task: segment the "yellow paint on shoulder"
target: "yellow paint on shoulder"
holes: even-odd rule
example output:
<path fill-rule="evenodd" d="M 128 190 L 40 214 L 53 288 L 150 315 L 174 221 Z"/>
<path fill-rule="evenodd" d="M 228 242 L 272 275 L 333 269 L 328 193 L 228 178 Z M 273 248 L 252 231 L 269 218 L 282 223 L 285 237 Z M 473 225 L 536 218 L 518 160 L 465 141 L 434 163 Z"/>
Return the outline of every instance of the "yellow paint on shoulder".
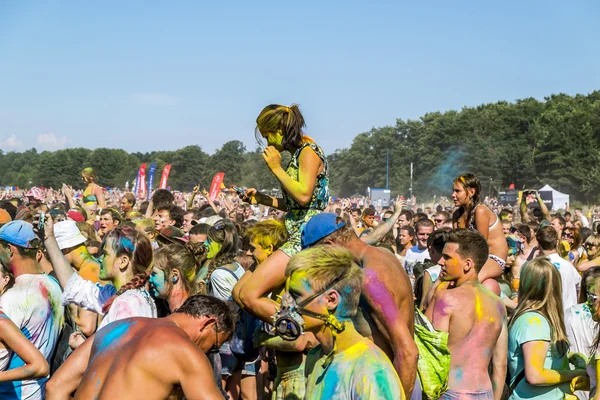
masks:
<path fill-rule="evenodd" d="M 481 302 L 479 295 L 476 295 L 475 301 L 476 315 L 478 320 L 481 320 L 483 316 L 483 314 Z"/>

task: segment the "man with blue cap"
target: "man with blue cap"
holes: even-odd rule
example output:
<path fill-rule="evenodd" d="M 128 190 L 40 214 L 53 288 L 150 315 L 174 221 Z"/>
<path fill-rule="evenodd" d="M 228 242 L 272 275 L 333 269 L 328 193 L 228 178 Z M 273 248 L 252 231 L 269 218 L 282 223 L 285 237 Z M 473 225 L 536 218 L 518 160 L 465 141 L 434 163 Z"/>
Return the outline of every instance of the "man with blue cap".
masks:
<path fill-rule="evenodd" d="M 37 261 L 37 253 L 41 249 L 42 243 L 33 230 L 33 226 L 29 223 L 21 220 L 6 223 L 0 230 L 0 261 L 15 275 L 15 282 L 13 287 L 5 292 L 0 298 L 0 311 L 6 314 L 29 340 L 38 348 L 48 362 L 54 351 L 64 320 L 63 308 L 60 301 L 61 291 L 59 284 L 55 279 L 43 273 Z M 40 379 L 5 382 L 0 382 L 0 399 L 44 399 L 44 387 L 48 377 Z M 15 354 L 4 348 L 0 348 L 0 365 L 3 361 L 8 360 L 7 369 L 17 368 L 24 365 L 23 361 Z"/>
<path fill-rule="evenodd" d="M 418 350 L 413 338 L 414 332 L 414 306 L 412 288 L 408 276 L 395 256 L 388 250 L 371 246 L 359 239 L 351 227 L 332 213 L 321 213 L 316 215 L 306 224 L 302 233 L 302 248 L 305 249 L 314 245 L 333 244 L 346 248 L 363 271 L 364 278 L 358 313 L 354 321 L 356 328 L 363 336 L 371 338 L 390 358 L 399 376 L 406 394 L 406 398 L 410 398 L 415 384 L 418 354 Z"/>

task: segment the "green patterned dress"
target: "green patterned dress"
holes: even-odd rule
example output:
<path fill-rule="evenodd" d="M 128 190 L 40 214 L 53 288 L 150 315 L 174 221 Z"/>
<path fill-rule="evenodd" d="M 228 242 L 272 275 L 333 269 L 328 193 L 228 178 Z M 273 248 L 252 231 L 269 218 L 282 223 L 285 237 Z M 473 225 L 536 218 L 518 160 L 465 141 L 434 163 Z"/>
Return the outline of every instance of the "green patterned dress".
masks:
<path fill-rule="evenodd" d="M 323 170 L 317 177 L 315 186 L 311 200 L 309 204 L 305 206 L 301 206 L 282 188 L 284 203 L 287 209 L 284 219 L 285 226 L 289 235 L 289 241 L 279 248 L 290 257 L 301 251 L 301 237 L 302 231 L 306 223 L 315 215 L 322 212 L 327 207 L 329 200 L 329 191 L 328 164 L 324 153 L 320 147 L 314 143 L 310 142 L 305 142 L 301 146 L 293 155 L 285 172 L 295 181 L 299 181 L 299 157 L 302 150 L 307 147 L 311 147 L 323 162 L 324 166 Z"/>

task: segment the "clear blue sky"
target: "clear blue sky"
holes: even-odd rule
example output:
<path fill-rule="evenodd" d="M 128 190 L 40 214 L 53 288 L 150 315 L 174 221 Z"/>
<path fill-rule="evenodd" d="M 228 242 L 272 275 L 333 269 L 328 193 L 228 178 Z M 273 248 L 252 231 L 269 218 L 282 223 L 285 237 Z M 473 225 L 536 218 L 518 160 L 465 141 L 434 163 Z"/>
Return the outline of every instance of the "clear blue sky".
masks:
<path fill-rule="evenodd" d="M 69 147 L 112 147 L 134 152 L 176 148 L 198 143 L 210 154 L 228 140 L 241 140 L 252 150 L 255 146 L 253 131 L 257 114 L 265 105 L 299 103 L 307 121 L 307 131 L 329 152 L 349 145 L 355 135 L 375 127 L 395 124 L 396 118 L 416 118 L 429 111 L 456 109 L 481 103 L 529 97 L 541 98 L 552 93 L 587 93 L 600 88 L 600 1 L 441 1 L 419 2 L 383 1 L 117 1 L 0 1 L 0 148 L 6 151 L 35 147 L 39 150 Z"/>

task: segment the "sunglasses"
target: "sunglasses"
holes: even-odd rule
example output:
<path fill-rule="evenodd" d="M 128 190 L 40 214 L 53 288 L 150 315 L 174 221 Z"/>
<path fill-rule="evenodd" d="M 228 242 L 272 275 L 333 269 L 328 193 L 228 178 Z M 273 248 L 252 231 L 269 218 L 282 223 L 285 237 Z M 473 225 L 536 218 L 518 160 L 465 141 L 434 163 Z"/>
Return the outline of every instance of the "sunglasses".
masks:
<path fill-rule="evenodd" d="M 215 325 L 215 343 L 207 353 L 211 355 L 219 353 L 220 347 L 218 344 L 218 326 Z"/>
<path fill-rule="evenodd" d="M 593 248 L 594 247 L 596 247 L 591 243 L 586 243 L 583 245 L 584 249 L 589 250 Z"/>
<path fill-rule="evenodd" d="M 574 237 L 573 234 L 568 233 L 564 233 L 563 236 L 565 238 L 572 239 Z"/>
<path fill-rule="evenodd" d="M 442 223 L 446 221 L 443 219 L 435 219 L 433 220 L 437 223 Z"/>

